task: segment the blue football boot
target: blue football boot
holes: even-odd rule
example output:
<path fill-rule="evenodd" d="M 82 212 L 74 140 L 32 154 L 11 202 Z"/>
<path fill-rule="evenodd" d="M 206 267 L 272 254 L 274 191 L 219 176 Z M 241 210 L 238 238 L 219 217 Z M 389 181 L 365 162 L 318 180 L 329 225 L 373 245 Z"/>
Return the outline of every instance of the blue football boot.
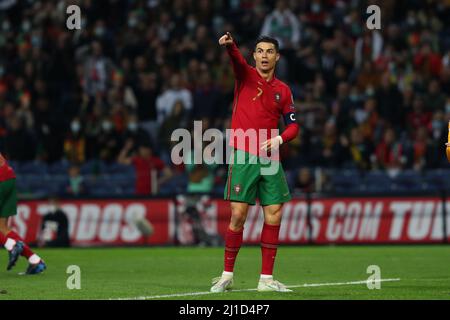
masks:
<path fill-rule="evenodd" d="M 26 274 L 31 275 L 42 273 L 46 268 L 46 265 L 42 259 L 41 259 L 39 263 L 35 264 L 29 264 L 29 265 L 26 271 Z"/>
<path fill-rule="evenodd" d="M 15 265 L 18 259 L 23 251 L 24 246 L 23 242 L 19 241 L 18 240 L 11 251 L 9 251 L 9 261 L 7 266 L 7 270 L 11 270 Z"/>

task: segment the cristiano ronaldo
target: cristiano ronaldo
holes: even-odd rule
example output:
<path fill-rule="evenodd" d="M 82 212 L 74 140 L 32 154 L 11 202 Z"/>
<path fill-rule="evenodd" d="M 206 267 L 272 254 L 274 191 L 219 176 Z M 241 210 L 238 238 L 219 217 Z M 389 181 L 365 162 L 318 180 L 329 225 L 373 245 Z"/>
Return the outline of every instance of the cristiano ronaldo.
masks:
<path fill-rule="evenodd" d="M 219 38 L 219 44 L 225 47 L 230 57 L 235 78 L 235 82 L 230 141 L 232 152 L 228 168 L 228 175 L 223 197 L 231 203 L 231 218 L 225 238 L 224 270 L 221 276 L 213 279 L 212 292 L 224 292 L 233 286 L 233 271 L 237 255 L 242 243 L 244 227 L 248 211 L 249 205 L 254 205 L 257 197 L 263 209 L 264 221 L 261 236 L 262 268 L 257 290 L 264 291 L 290 292 L 288 288 L 278 281 L 274 280 L 272 276 L 278 243 L 278 238 L 282 216 L 282 205 L 291 199 L 284 172 L 277 156 L 280 145 L 293 139 L 297 136 L 299 128 L 295 118 L 295 108 L 290 88 L 274 76 L 276 64 L 280 57 L 278 40 L 268 37 L 262 37 L 257 40 L 254 48 L 253 57 L 255 61 L 255 67 L 250 66 L 243 57 L 229 32 Z M 280 117 L 284 118 L 286 129 L 278 136 L 278 124 Z M 277 164 L 271 173 L 263 173 L 273 163 Z M 242 136 L 249 138 L 250 143 L 239 141 Z"/>

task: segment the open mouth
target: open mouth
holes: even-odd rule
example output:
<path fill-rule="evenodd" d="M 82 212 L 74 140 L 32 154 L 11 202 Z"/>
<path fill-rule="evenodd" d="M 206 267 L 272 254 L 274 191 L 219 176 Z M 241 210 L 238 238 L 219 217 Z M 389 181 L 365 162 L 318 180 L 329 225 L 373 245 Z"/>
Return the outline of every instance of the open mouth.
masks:
<path fill-rule="evenodd" d="M 263 61 L 261 62 L 262 66 L 268 66 L 269 62 L 267 61 Z"/>

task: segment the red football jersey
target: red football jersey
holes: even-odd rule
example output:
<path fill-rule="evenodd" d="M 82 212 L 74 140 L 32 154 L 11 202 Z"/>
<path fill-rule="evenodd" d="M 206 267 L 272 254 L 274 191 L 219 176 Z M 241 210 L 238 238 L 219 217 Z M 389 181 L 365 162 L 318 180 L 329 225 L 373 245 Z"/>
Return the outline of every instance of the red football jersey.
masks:
<path fill-rule="evenodd" d="M 285 130 L 281 135 L 283 142 L 287 142 L 293 139 L 298 133 L 298 125 L 295 121 L 294 114 L 295 108 L 291 91 L 289 87 L 283 82 L 279 80 L 274 76 L 270 81 L 266 81 L 257 71 L 255 67 L 250 66 L 245 60 L 234 42 L 226 48 L 231 58 L 236 81 L 235 84 L 231 126 L 234 133 L 230 137 L 230 145 L 236 148 L 258 155 L 261 153 L 260 146 L 267 139 L 277 136 L 271 133 L 271 129 L 278 129 L 278 123 L 281 115 L 291 118 Z M 245 132 L 250 129 L 256 130 L 256 133 L 261 132 L 266 132 L 262 135 L 257 135 L 257 141 L 253 145 L 237 143 L 240 133 L 234 130 L 242 129 Z M 255 151 L 255 144 L 257 147 Z"/>
<path fill-rule="evenodd" d="M 6 160 L 3 156 L 4 155 L 0 154 L 0 182 L 16 178 L 14 171 L 8 164 Z"/>
<path fill-rule="evenodd" d="M 141 195 L 148 195 L 152 193 L 151 174 L 152 170 L 156 170 L 158 172 L 164 169 L 164 164 L 162 160 L 157 157 L 153 156 L 148 159 L 143 158 L 138 156 L 131 159 L 136 171 L 136 194 Z"/>

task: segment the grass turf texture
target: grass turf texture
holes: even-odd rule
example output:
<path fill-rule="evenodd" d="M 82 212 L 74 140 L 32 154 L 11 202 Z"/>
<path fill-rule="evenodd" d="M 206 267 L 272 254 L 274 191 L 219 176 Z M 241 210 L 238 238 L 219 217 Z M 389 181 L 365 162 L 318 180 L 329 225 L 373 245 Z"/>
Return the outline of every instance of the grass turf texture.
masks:
<path fill-rule="evenodd" d="M 17 275 L 26 269 L 26 261 L 22 258 L 11 272 L 0 270 L 0 291 L 7 290 L 6 294 L 0 294 L 0 300 L 11 299 L 98 299 L 125 298 L 210 291 L 211 277 L 219 276 L 222 270 L 223 248 L 164 248 L 151 248 L 43 249 L 37 250 L 47 263 L 48 268 L 43 274 L 32 276 Z M 259 293 L 254 291 L 175 297 L 168 299 L 220 299 L 280 299 L 284 300 L 345 299 L 450 299 L 450 246 L 378 246 L 280 247 L 275 267 L 275 278 L 288 285 L 294 285 L 343 282 L 366 280 L 369 276 L 366 272 L 368 265 L 378 265 L 381 269 L 381 278 L 401 278 L 399 282 L 381 282 L 381 290 L 369 290 L 365 284 L 294 288 L 292 293 Z M 261 260 L 259 247 L 243 247 L 240 252 L 235 270 L 235 290 L 256 288 L 259 276 Z M 81 290 L 67 290 L 66 283 L 69 276 L 66 272 L 68 265 L 78 265 L 81 269 Z M 0 263 L 6 271 L 7 251 L 1 250 Z"/>

